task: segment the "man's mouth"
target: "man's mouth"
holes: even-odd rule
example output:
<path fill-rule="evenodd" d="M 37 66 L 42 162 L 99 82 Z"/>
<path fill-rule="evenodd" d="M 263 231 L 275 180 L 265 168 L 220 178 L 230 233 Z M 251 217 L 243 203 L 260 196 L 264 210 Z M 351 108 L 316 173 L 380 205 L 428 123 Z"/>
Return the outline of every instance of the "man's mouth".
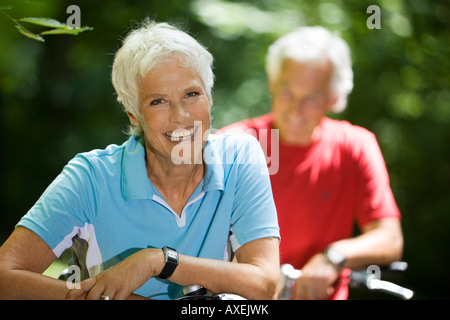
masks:
<path fill-rule="evenodd" d="M 307 120 L 304 118 L 297 118 L 286 116 L 284 119 L 285 123 L 292 127 L 303 127 L 307 124 Z"/>
<path fill-rule="evenodd" d="M 194 135 L 195 128 L 193 127 L 189 129 L 177 129 L 171 132 L 167 132 L 165 135 L 173 142 L 183 141 L 190 140 Z"/>

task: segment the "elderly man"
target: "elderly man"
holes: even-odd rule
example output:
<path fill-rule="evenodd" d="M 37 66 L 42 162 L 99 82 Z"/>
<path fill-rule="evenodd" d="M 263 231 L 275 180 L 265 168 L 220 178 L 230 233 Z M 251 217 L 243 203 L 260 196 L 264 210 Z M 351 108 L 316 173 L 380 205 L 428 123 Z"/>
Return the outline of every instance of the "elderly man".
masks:
<path fill-rule="evenodd" d="M 272 98 L 271 113 L 256 118 L 244 120 L 223 128 L 220 132 L 241 131 L 260 133 L 278 129 L 280 145 L 274 146 L 275 139 L 269 139 L 265 158 L 277 161 L 274 152 L 279 151 L 279 162 L 274 166 L 279 171 L 271 175 L 272 188 L 278 213 L 281 236 L 283 240 L 280 245 L 281 261 L 302 269 L 302 276 L 297 280 L 293 299 L 345 299 L 349 296 L 343 269 L 362 267 L 373 264 L 382 265 L 400 258 L 403 248 L 403 240 L 399 211 L 390 188 L 387 170 L 375 136 L 367 130 L 344 121 L 333 120 L 326 116 L 330 111 L 337 112 L 344 110 L 353 85 L 350 51 L 345 42 L 321 27 L 303 27 L 283 36 L 270 46 L 266 61 L 266 66 Z M 361 234 L 353 237 L 355 221 L 359 226 Z"/>

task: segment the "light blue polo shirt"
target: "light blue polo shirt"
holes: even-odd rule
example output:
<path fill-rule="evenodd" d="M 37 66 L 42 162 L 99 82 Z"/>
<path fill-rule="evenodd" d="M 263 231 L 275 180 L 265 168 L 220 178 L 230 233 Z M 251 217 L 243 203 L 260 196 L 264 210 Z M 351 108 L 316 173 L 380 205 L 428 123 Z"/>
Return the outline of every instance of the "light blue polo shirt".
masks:
<path fill-rule="evenodd" d="M 132 135 L 123 145 L 111 145 L 104 149 L 79 154 L 66 165 L 61 173 L 51 184 L 36 203 L 18 224 L 32 230 L 44 240 L 58 257 L 68 248 L 79 250 L 87 249 L 85 260 L 89 276 L 95 275 L 141 249 L 151 247 L 160 248 L 166 245 L 177 249 L 181 254 L 229 261 L 231 253 L 247 242 L 264 237 L 279 237 L 279 230 L 265 157 L 258 141 L 249 135 L 231 134 L 217 136 L 210 134 L 203 151 L 206 173 L 179 216 L 173 211 L 147 176 L 144 147 L 140 138 Z M 152 278 L 135 293 L 154 299 L 176 299 L 182 295 L 182 287 L 167 280 Z"/>

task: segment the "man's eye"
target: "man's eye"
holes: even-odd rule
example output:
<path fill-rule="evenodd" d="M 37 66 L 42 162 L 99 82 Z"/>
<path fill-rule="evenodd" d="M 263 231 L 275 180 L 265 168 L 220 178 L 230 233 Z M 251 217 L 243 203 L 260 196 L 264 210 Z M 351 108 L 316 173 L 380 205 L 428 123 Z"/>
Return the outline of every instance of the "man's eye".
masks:
<path fill-rule="evenodd" d="M 290 99 L 291 97 L 291 92 L 286 88 L 282 88 L 280 92 L 280 96 L 284 99 Z"/>
<path fill-rule="evenodd" d="M 305 102 L 308 103 L 312 103 L 310 104 L 317 103 L 318 103 L 320 98 L 321 97 L 316 94 L 311 94 L 313 95 L 309 95 L 305 98 Z"/>
<path fill-rule="evenodd" d="M 158 105 L 163 103 L 165 101 L 162 99 L 154 99 L 156 100 L 152 100 L 150 103 L 150 105 Z"/>
<path fill-rule="evenodd" d="M 307 102 L 315 102 L 316 100 L 316 96 L 314 95 L 310 95 L 306 97 L 305 100 Z"/>

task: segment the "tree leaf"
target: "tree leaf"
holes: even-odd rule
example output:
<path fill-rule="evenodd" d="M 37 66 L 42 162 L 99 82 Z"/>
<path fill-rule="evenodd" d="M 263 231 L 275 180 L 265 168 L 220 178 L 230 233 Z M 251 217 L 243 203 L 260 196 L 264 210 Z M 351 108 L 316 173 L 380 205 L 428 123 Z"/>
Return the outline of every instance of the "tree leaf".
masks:
<path fill-rule="evenodd" d="M 81 28 L 79 28 L 71 29 L 66 26 L 63 28 L 57 28 L 41 32 L 40 35 L 51 35 L 64 34 L 77 35 L 82 32 L 92 30 L 94 29 L 91 27 L 85 26 Z"/>
<path fill-rule="evenodd" d="M 26 22 L 42 26 L 53 28 L 62 28 L 66 27 L 66 25 L 54 19 L 48 18 L 32 17 L 28 17 L 26 18 L 22 18 L 18 20 L 21 21 Z"/>
<path fill-rule="evenodd" d="M 20 33 L 27 37 L 43 42 L 45 42 L 45 41 L 40 35 L 36 34 L 33 33 L 20 25 L 16 25 L 16 27 Z"/>

